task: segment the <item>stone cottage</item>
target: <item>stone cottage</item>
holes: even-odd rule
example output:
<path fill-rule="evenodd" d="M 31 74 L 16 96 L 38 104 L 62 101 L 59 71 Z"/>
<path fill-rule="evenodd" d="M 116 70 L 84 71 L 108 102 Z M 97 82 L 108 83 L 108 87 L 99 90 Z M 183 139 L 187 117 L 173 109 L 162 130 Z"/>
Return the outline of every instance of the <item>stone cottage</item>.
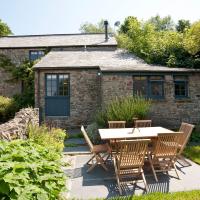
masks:
<path fill-rule="evenodd" d="M 130 54 L 121 50 L 113 50 L 109 51 L 103 50 L 91 50 L 86 48 L 84 51 L 53 51 L 46 55 L 39 63 L 34 66 L 35 70 L 35 92 L 36 106 L 41 108 L 47 120 L 55 120 L 59 125 L 64 127 L 69 126 L 78 126 L 89 123 L 92 119 L 98 107 L 103 106 L 115 96 L 120 96 L 133 95 L 137 90 L 145 96 L 153 99 L 153 107 L 151 113 L 152 119 L 155 125 L 162 125 L 166 127 L 175 127 L 179 126 L 181 121 L 186 121 L 192 123 L 197 123 L 200 118 L 200 71 L 192 69 L 176 68 L 171 68 L 159 66 L 148 65 L 141 60 Z"/>
<path fill-rule="evenodd" d="M 23 42 L 23 46 L 30 44 L 30 47 L 26 47 L 28 53 L 33 50 L 35 44 L 40 52 L 41 49 L 48 49 L 48 53 L 34 66 L 35 74 L 35 107 L 40 108 L 42 118 L 46 121 L 52 121 L 62 127 L 73 127 L 90 123 L 97 109 L 108 103 L 113 97 L 131 95 L 138 92 L 153 100 L 153 104 L 151 112 L 151 117 L 153 121 L 153 125 L 159 125 L 172 128 L 180 126 L 181 121 L 193 123 L 198 123 L 200 119 L 200 70 L 181 68 L 171 68 L 160 66 L 148 65 L 133 55 L 121 50 L 117 49 L 117 44 L 113 36 L 105 39 L 104 34 L 74 34 L 76 35 L 44 36 L 35 36 L 23 38 L 14 42 L 9 43 L 17 46 Z M 34 37 L 37 38 L 34 43 Z M 0 39 L 0 48 L 2 44 Z M 10 46 L 10 51 L 13 51 Z"/>

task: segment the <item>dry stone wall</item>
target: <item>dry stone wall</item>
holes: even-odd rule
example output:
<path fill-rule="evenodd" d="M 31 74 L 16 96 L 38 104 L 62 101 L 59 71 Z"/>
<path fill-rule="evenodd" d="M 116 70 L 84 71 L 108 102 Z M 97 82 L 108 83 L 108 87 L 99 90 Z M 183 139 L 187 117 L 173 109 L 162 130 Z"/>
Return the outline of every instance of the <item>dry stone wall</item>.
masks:
<path fill-rule="evenodd" d="M 19 139 L 23 139 L 27 138 L 27 128 L 29 123 L 30 123 L 34 125 L 39 125 L 39 109 L 35 108 L 24 108 L 26 109 L 21 109 L 20 111 L 16 113 L 14 118 L 9 121 L 5 123 L 0 125 L 0 139 L 6 140 Z"/>

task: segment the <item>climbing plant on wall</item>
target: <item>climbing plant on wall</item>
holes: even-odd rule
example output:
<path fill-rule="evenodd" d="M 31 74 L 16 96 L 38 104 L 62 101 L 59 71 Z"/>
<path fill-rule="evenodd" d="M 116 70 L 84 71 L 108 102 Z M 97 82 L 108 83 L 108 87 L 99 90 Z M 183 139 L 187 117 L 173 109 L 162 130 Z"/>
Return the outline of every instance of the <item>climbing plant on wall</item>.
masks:
<path fill-rule="evenodd" d="M 18 107 L 20 108 L 30 106 L 34 106 L 34 73 L 32 67 L 34 64 L 34 62 L 26 60 L 21 64 L 18 66 L 15 65 L 8 57 L 4 55 L 0 55 L 0 68 L 2 68 L 11 75 L 10 79 L 6 80 L 6 81 L 14 83 L 15 82 L 21 81 L 22 83 L 22 93 L 20 94 L 15 95 L 14 98 Z"/>

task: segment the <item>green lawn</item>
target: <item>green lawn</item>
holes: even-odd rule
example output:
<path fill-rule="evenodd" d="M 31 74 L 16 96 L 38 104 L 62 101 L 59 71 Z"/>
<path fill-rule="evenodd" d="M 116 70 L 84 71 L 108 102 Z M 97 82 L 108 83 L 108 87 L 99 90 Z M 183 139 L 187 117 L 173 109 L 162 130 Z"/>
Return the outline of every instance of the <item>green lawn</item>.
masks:
<path fill-rule="evenodd" d="M 198 164 L 200 164 L 200 145 L 196 146 L 187 146 L 184 151 L 184 156 L 188 158 Z M 199 198 L 200 200 L 200 197 Z"/>
<path fill-rule="evenodd" d="M 120 197 L 110 198 L 110 200 L 200 200 L 200 190 L 196 190 L 192 191 L 185 192 L 167 193 L 154 193 L 145 195 L 137 196 L 133 195 L 135 196 L 124 197 Z"/>

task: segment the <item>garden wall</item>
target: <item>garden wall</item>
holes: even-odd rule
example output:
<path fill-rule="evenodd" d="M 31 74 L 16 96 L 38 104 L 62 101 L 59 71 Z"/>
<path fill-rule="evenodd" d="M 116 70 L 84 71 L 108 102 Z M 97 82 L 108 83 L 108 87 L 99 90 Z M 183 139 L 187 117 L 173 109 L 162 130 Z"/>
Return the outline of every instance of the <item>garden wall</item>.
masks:
<path fill-rule="evenodd" d="M 14 118 L 5 123 L 0 125 L 0 139 L 6 140 L 19 139 L 23 139 L 27 138 L 27 127 L 29 123 L 32 123 L 34 125 L 39 125 L 39 109 L 35 108 L 36 109 L 30 108 L 25 108 L 16 113 Z"/>

